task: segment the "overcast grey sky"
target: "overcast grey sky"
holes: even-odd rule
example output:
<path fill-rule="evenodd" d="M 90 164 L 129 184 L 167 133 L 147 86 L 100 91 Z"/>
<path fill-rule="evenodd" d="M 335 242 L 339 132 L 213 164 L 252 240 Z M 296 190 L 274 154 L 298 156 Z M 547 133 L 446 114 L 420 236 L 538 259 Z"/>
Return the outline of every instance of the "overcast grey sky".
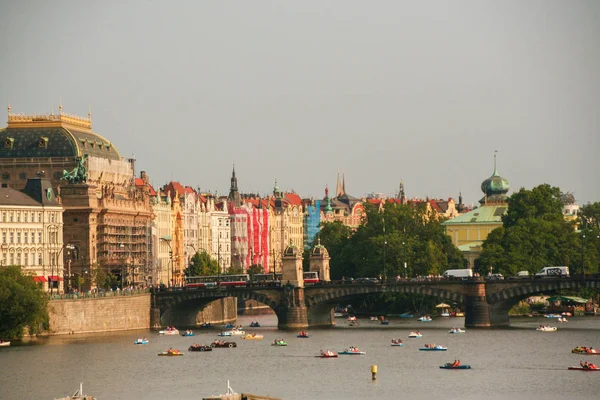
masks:
<path fill-rule="evenodd" d="M 146 170 L 157 188 L 172 179 L 205 190 L 228 192 L 231 169 L 234 162 L 241 192 L 271 193 L 275 177 L 282 190 L 294 190 L 303 196 L 323 197 L 325 184 L 334 192 L 337 169 L 345 171 L 347 193 L 359 197 L 371 192 L 395 193 L 402 178 L 409 197 L 457 198 L 460 189 L 467 204 L 481 199 L 480 183 L 492 174 L 494 150 L 498 150 L 498 172 L 511 182 L 511 191 L 547 183 L 575 193 L 578 202 L 600 201 L 600 1 L 209 1 L 0 1 L 0 101 L 11 104 L 13 113 L 46 113 L 56 111 L 61 97 L 65 112 L 85 116 L 91 104 L 94 130 L 113 142 L 125 158 L 135 154 L 138 170 Z"/>

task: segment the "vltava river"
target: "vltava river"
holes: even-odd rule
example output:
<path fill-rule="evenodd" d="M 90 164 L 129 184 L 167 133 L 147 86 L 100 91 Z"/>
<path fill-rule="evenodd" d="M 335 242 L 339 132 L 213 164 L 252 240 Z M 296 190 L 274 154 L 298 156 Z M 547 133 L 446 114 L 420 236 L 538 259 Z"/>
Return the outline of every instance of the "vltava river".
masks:
<path fill-rule="evenodd" d="M 389 326 L 382 327 L 375 322 L 359 319 L 359 327 L 347 327 L 344 319 L 338 319 L 338 326 L 330 329 L 310 330 L 310 339 L 298 339 L 295 332 L 283 332 L 275 330 L 276 316 L 241 317 L 237 322 L 246 326 L 256 318 L 264 326 L 252 330 L 265 336 L 263 341 L 247 341 L 235 337 L 238 348 L 189 353 L 187 349 L 191 343 L 209 343 L 217 337 L 218 329 L 196 329 L 196 337 L 162 336 L 150 331 L 135 331 L 97 335 L 61 336 L 39 339 L 32 343 L 0 349 L 0 400 L 49 399 L 72 394 L 82 381 L 84 392 L 101 400 L 136 399 L 200 399 L 205 396 L 224 393 L 227 379 L 236 391 L 292 399 L 487 399 L 600 399 L 600 372 L 567 371 L 567 367 L 585 359 L 600 364 L 600 356 L 583 356 L 570 353 L 576 345 L 600 347 L 600 317 L 572 317 L 566 325 L 543 318 L 513 318 L 510 329 L 470 330 L 463 334 L 448 334 L 448 328 L 465 323 L 462 318 L 438 318 L 428 324 L 413 320 L 392 320 Z M 351 344 L 368 353 L 364 356 L 341 356 L 335 360 L 314 358 L 321 348 L 340 351 Z M 472 365 L 472 370 L 440 370 L 439 365 L 457 359 Z M 433 342 L 449 347 L 447 352 L 424 352 L 417 349 L 423 344 Z M 182 357 L 158 357 L 157 353 L 169 347 L 178 348 L 187 353 Z M 543 322 L 560 327 L 556 333 L 544 333 L 534 330 Z M 269 345 L 276 336 L 288 341 L 288 347 L 276 347 Z M 134 345 L 133 341 L 142 335 L 150 338 L 150 345 Z M 405 347 L 390 347 L 390 340 L 395 337 L 403 338 Z M 424 336 L 420 339 L 408 339 L 409 331 L 420 329 Z M 377 381 L 371 381 L 370 366 L 378 365 Z"/>

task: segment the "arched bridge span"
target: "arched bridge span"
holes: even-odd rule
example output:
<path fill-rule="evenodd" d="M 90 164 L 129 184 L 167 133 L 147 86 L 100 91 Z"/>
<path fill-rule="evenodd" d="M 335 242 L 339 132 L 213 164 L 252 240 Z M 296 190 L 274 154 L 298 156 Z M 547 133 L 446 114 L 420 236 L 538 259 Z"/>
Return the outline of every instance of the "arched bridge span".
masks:
<path fill-rule="evenodd" d="M 278 317 L 279 328 L 304 328 L 314 326 L 325 326 L 334 324 L 332 309 L 335 305 L 354 298 L 376 293 L 398 293 L 417 294 L 435 297 L 444 301 L 452 301 L 464 304 L 465 310 L 465 327 L 488 327 L 509 325 L 508 312 L 510 308 L 521 300 L 535 294 L 544 293 L 553 293 L 562 289 L 600 288 L 600 278 L 582 278 L 500 281 L 486 281 L 482 278 L 462 281 L 441 280 L 418 282 L 398 282 L 383 284 L 332 284 L 308 286 L 304 288 L 282 287 L 246 287 L 179 290 L 153 292 L 152 326 L 157 328 L 167 325 L 194 325 L 197 313 L 208 303 L 227 297 L 234 297 L 245 300 L 254 300 L 272 308 Z"/>

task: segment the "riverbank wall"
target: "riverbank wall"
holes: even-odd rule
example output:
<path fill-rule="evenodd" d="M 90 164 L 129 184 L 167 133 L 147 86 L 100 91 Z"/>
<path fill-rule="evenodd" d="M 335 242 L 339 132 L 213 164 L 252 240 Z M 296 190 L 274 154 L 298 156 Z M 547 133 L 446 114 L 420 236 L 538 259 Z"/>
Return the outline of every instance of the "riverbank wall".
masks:
<path fill-rule="evenodd" d="M 150 325 L 150 310 L 151 296 L 148 292 L 135 295 L 106 297 L 79 298 L 55 300 L 50 301 L 48 307 L 50 320 L 49 329 L 49 334 L 54 335 L 78 333 L 89 333 L 143 329 L 148 329 Z"/>
<path fill-rule="evenodd" d="M 140 292 L 126 295 L 70 297 L 64 298 L 55 298 L 49 301 L 48 307 L 49 319 L 49 330 L 45 334 L 54 335 L 89 333 L 147 329 L 153 328 L 160 329 L 161 325 L 151 326 L 151 294 L 146 292 Z M 234 322 L 237 318 L 237 310 L 235 298 L 226 298 L 207 304 L 196 316 L 196 325 L 206 322 L 217 324 Z M 189 327 L 193 328 L 193 321 Z"/>

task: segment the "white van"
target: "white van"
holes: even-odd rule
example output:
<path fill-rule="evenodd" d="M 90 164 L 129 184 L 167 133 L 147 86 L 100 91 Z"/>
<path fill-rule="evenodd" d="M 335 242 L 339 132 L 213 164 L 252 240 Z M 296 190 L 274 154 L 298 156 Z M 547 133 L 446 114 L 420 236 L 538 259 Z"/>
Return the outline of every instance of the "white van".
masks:
<path fill-rule="evenodd" d="M 451 270 L 447 270 L 443 273 L 443 277 L 450 278 L 464 278 L 462 279 L 474 277 L 473 276 L 473 271 L 470 269 L 449 269 Z"/>
<path fill-rule="evenodd" d="M 545 267 L 537 273 L 535 275 L 536 278 L 549 277 L 568 277 L 569 275 L 569 268 L 566 266 L 552 266 L 548 267 Z"/>

